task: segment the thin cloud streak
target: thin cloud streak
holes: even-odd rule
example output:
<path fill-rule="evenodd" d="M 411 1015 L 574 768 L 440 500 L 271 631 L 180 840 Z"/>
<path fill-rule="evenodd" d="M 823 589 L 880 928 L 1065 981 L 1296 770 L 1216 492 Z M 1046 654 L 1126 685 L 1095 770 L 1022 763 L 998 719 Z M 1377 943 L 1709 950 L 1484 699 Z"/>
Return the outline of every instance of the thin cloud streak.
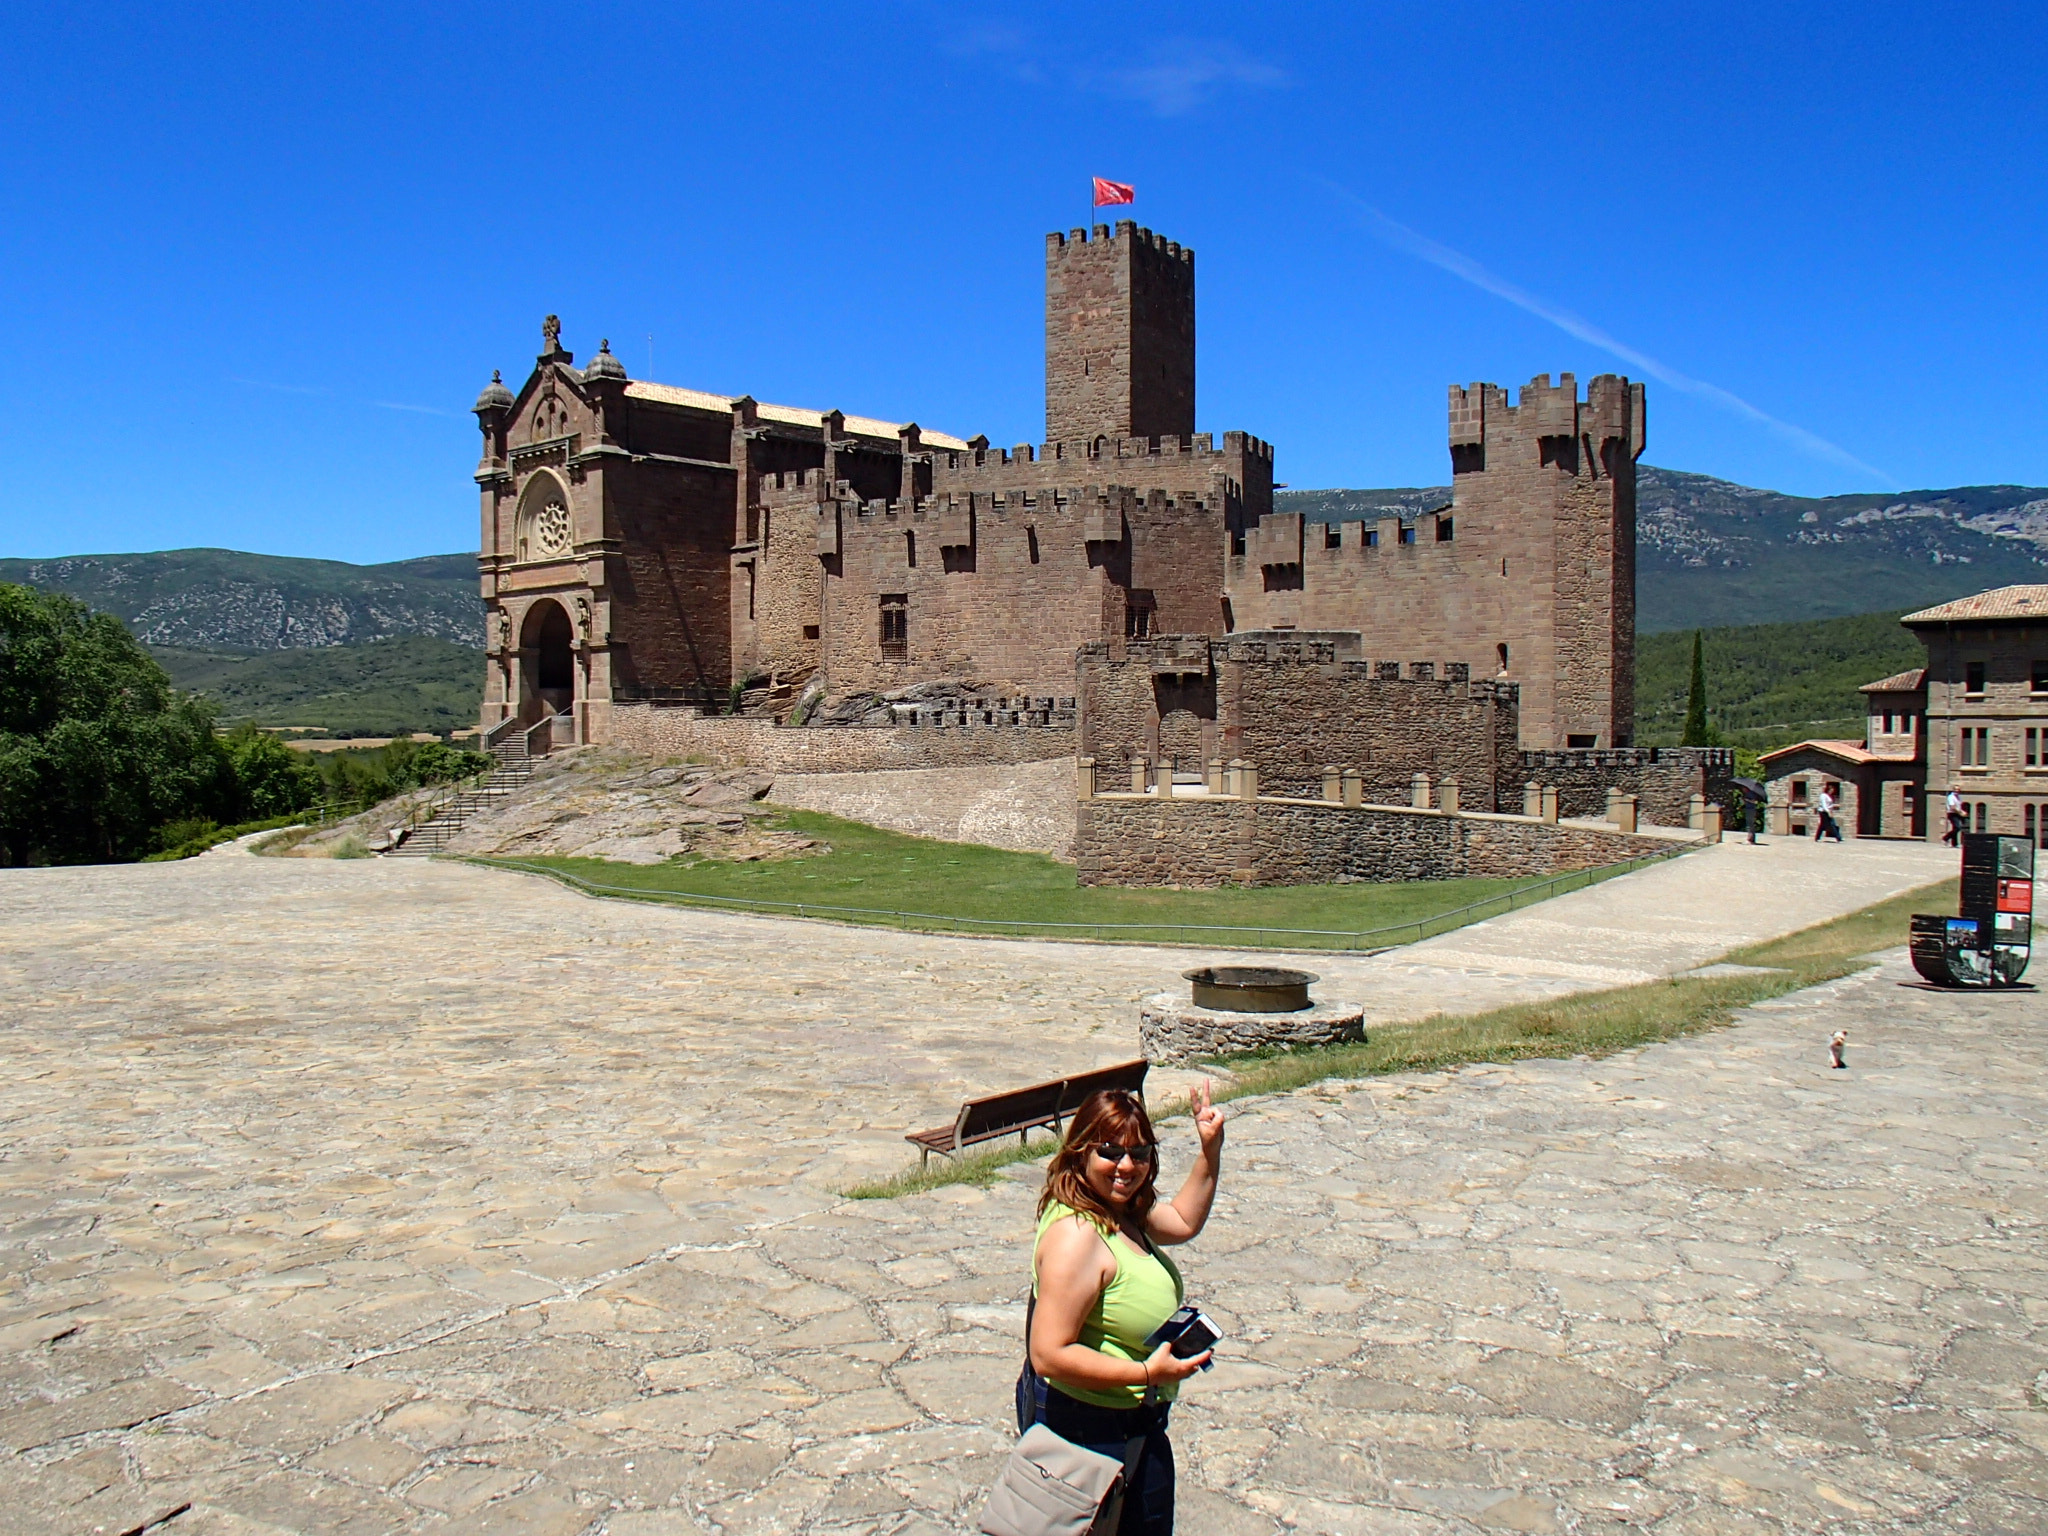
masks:
<path fill-rule="evenodd" d="M 939 31 L 937 47 L 956 58 L 991 60 L 1018 82 L 1033 85 L 1062 80 L 1094 93 L 1139 101 L 1160 117 L 1181 117 L 1206 105 L 1225 88 L 1279 89 L 1290 83 L 1285 70 L 1250 55 L 1227 39 L 1173 38 L 1154 44 L 1141 63 L 1108 70 L 1079 60 L 1069 47 L 1042 45 L 1022 28 L 1003 22 L 979 22 Z"/>
<path fill-rule="evenodd" d="M 453 418 L 456 413 L 446 410 L 410 404 L 377 400 L 373 400 L 367 403 L 380 409 L 449 418 Z"/>
<path fill-rule="evenodd" d="M 1578 315 L 1554 305 L 1498 276 L 1477 262 L 1403 224 L 1337 184 L 1326 182 L 1322 185 L 1352 208 L 1366 228 L 1385 244 L 1431 264 L 1555 326 L 1578 339 L 1619 358 L 1639 372 L 1680 391 L 1705 399 L 1765 428 L 1805 452 L 1874 479 L 1895 490 L 1900 486 L 1896 478 L 1810 431 L 1769 414 L 1720 386 L 1693 378 L 1629 346 Z"/>
<path fill-rule="evenodd" d="M 1170 117 L 1183 115 L 1205 105 L 1222 88 L 1232 86 L 1265 89 L 1284 87 L 1288 78 L 1280 68 L 1249 56 L 1229 43 L 1178 39 L 1160 46 L 1150 63 L 1134 68 L 1107 72 L 1100 78 L 1114 93 L 1131 96 L 1145 103 L 1157 116 Z"/>

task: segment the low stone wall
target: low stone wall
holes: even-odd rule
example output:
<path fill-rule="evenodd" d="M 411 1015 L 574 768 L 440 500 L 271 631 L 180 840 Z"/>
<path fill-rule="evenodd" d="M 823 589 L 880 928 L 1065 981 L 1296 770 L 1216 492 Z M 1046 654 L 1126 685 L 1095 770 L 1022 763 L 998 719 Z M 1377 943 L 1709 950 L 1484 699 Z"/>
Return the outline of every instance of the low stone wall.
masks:
<path fill-rule="evenodd" d="M 1521 877 L 1597 867 L 1672 849 L 1681 838 L 1627 834 L 1597 825 L 1551 823 L 1532 818 L 1486 813 L 1458 814 L 1384 806 L 1347 807 L 1323 801 L 1100 795 L 1078 802 L 1075 852 L 1079 883 L 1087 885 L 1214 887 L 1227 884 L 1267 885 Z"/>
<path fill-rule="evenodd" d="M 773 772 L 808 773 L 849 772 L 1030 763 L 1073 755 L 1075 734 L 1071 725 L 969 723 L 938 726 L 785 727 L 769 720 L 702 716 L 695 708 L 636 703 L 613 703 L 601 743 L 651 755 L 692 757 L 722 766 L 753 766 Z"/>
<path fill-rule="evenodd" d="M 1069 757 L 1040 762 L 932 769 L 812 774 L 777 772 L 768 798 L 776 804 L 821 812 L 922 837 L 1049 854 L 1062 861 L 1071 861 L 1075 830 L 1074 763 Z"/>
<path fill-rule="evenodd" d="M 1520 779 L 1558 787 L 1560 814 L 1571 817 L 1598 817 L 1605 813 L 1609 788 L 1637 797 L 1640 820 L 1660 826 L 1687 827 L 1691 795 L 1698 793 L 1724 808 L 1734 805 L 1734 753 L 1728 748 L 1665 748 L 1563 749 L 1520 752 Z M 1509 803 L 1519 797 L 1521 785 L 1517 783 L 1506 797 Z"/>

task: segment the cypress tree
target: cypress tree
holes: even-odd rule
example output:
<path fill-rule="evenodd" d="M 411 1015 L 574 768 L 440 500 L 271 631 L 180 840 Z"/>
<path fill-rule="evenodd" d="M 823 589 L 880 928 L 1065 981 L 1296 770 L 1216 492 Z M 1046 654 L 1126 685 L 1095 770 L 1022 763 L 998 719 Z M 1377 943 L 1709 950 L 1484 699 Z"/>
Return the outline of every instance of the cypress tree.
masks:
<path fill-rule="evenodd" d="M 1695 630 L 1688 703 L 1681 745 L 1702 747 L 1712 745 L 1711 734 L 1707 719 L 1703 663 L 1702 633 Z"/>

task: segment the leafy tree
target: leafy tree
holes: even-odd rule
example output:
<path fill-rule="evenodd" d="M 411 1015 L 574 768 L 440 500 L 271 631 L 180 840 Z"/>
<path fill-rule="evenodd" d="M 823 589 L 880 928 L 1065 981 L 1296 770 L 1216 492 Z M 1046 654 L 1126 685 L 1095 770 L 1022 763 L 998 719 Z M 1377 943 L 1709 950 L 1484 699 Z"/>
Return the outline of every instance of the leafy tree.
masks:
<path fill-rule="evenodd" d="M 237 785 L 236 822 L 269 819 L 294 814 L 319 802 L 324 784 L 319 770 L 303 753 L 294 751 L 275 736 L 246 725 L 226 737 L 225 745 Z"/>
<path fill-rule="evenodd" d="M 0 862 L 101 862 L 136 858 L 152 849 L 155 829 L 176 819 L 227 819 L 238 796 L 233 764 L 214 731 L 210 706 L 175 691 L 163 671 L 114 616 L 94 613 L 73 597 L 0 583 Z"/>
<path fill-rule="evenodd" d="M 1686 716 L 1680 745 L 1692 747 L 1704 747 L 1716 744 L 1707 716 L 1703 661 L 1703 640 L 1701 632 L 1696 629 L 1693 644 L 1690 685 Z"/>

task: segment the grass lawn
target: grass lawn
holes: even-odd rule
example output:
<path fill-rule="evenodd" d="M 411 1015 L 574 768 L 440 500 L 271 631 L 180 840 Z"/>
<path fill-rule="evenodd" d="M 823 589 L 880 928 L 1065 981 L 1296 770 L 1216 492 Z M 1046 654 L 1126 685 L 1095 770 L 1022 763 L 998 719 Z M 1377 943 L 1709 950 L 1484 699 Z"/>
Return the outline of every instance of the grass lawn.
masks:
<path fill-rule="evenodd" d="M 775 823 L 831 844 L 828 854 L 758 862 L 679 861 L 650 867 L 587 859 L 478 860 L 555 875 L 603 894 L 668 899 L 708 898 L 803 907 L 806 914 L 919 929 L 1168 942 L 1200 938 L 1200 927 L 1251 929 L 1228 937 L 1233 947 L 1352 948 L 1363 935 L 1383 930 L 1372 944 L 1405 942 L 1601 879 L 1610 871 L 1589 871 L 1565 877 L 1187 890 L 1079 887 L 1072 867 L 1043 856 L 915 837 L 812 812 L 787 811 Z M 1039 924 L 1075 925 L 1073 930 L 1027 926 Z"/>
<path fill-rule="evenodd" d="M 1724 955 L 1722 961 L 1760 968 L 1749 974 L 1703 978 L 1677 978 L 1460 1016 L 1436 1015 L 1402 1023 L 1372 1026 L 1366 1042 L 1222 1060 L 1232 1079 L 1216 1086 L 1217 1101 L 1294 1089 L 1316 1082 L 1538 1057 L 1598 1056 L 1724 1026 L 1743 1007 L 1861 970 L 1872 952 L 1905 944 L 1914 911 L 1954 911 L 1958 883 L 1949 881 L 1914 891 L 1822 925 Z M 852 1198 L 890 1198 L 957 1182 L 988 1184 L 1005 1165 L 1047 1156 L 1054 1143 L 1044 1139 L 1024 1148 L 1012 1143 L 942 1164 L 860 1184 L 844 1192 Z M 1186 1113 L 1184 1101 L 1154 1107 L 1155 1118 Z"/>

